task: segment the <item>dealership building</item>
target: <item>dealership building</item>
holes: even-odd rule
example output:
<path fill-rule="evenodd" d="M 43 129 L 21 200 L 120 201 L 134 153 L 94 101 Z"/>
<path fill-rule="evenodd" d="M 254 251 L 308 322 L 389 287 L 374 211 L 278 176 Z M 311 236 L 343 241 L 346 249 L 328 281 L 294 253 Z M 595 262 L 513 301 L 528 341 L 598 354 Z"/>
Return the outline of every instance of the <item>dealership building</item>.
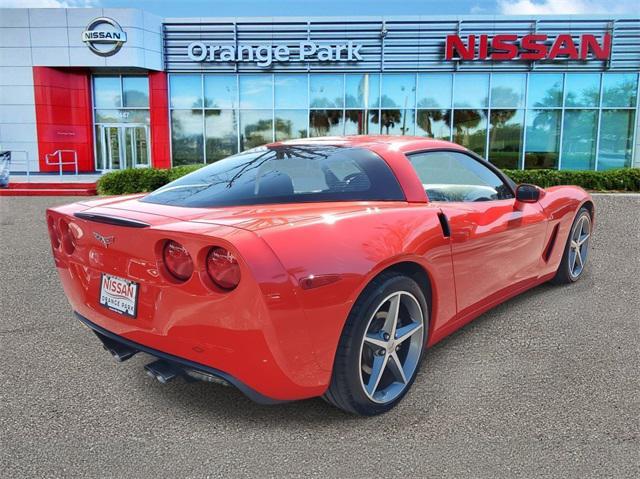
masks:
<path fill-rule="evenodd" d="M 548 168 L 597 170 L 640 165 L 639 116 L 640 16 L 482 16 L 161 18 L 139 9 L 91 9 L 0 9 L 0 150 L 11 151 L 13 171 L 47 172 L 66 171 L 99 172 L 130 167 L 165 167 L 212 161 L 267 142 L 306 137 L 365 134 L 414 135 L 450 140 L 466 146 L 502 168 Z"/>

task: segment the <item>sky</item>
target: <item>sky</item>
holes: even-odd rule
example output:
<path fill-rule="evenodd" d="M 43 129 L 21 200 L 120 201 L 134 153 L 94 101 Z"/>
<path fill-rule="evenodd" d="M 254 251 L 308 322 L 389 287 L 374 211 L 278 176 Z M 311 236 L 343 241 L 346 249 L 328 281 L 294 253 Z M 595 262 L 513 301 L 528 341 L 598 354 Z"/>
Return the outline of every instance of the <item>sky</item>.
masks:
<path fill-rule="evenodd" d="M 379 0 L 0 0 L 0 7 L 95 7 L 140 8 L 164 17 L 263 16 L 332 16 L 355 15 L 411 15 L 482 14 L 491 15 L 502 14 L 506 15 L 577 14 L 633 14 L 640 17 L 640 0 L 535 0 Z"/>

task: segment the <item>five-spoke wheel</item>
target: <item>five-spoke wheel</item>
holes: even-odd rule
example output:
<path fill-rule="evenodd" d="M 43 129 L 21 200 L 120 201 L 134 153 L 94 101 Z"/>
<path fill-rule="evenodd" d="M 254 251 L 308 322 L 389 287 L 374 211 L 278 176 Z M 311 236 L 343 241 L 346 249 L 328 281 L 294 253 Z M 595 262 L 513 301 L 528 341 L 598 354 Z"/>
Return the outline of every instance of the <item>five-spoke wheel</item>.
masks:
<path fill-rule="evenodd" d="M 589 215 L 581 215 L 576 222 L 573 227 L 571 234 L 569 257 L 569 265 L 570 273 L 573 278 L 579 277 L 585 267 L 588 251 L 590 234 L 591 232 L 591 221 Z"/>
<path fill-rule="evenodd" d="M 379 414 L 387 411 L 400 401 L 414 381 L 423 355 L 428 334 L 428 303 L 423 290 L 412 277 L 396 271 L 389 271 L 381 274 L 373 280 L 361 294 L 351 311 L 342 334 L 336 355 L 331 383 L 324 397 L 331 403 L 349 412 L 365 415 Z"/>
<path fill-rule="evenodd" d="M 372 316 L 362 341 L 360 357 L 360 377 L 363 390 L 372 401 L 384 403 L 394 399 L 404 390 L 408 382 L 407 378 L 412 376 L 418 364 L 423 345 L 423 337 L 424 317 L 417 299 L 410 292 L 399 291 L 390 295 L 381 302 Z"/>
<path fill-rule="evenodd" d="M 578 212 L 575 218 L 566 243 L 564 253 L 555 276 L 552 281 L 557 284 L 563 284 L 575 282 L 579 279 L 585 268 L 588 255 L 592 224 L 590 211 L 583 207 Z"/>

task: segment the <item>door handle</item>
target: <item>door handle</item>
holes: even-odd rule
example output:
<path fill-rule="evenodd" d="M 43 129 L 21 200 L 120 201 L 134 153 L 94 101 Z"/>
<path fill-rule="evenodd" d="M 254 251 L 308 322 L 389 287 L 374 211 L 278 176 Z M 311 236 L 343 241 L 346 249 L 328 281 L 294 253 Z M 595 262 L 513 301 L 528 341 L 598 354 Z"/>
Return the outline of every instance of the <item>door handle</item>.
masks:
<path fill-rule="evenodd" d="M 439 212 L 438 215 L 439 220 L 442 231 L 445 238 L 449 238 L 451 234 L 450 229 L 450 227 L 447 216 L 442 212 Z"/>

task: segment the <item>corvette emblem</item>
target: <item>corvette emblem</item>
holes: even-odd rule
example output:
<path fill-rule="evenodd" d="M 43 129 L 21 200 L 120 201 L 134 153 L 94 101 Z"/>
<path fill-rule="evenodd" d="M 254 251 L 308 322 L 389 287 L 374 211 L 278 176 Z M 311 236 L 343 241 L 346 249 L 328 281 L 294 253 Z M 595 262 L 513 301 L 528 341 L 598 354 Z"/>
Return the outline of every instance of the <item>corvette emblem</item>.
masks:
<path fill-rule="evenodd" d="M 96 239 L 97 240 L 101 243 L 102 243 L 105 248 L 108 248 L 114 241 L 114 236 L 104 236 L 96 232 L 92 233 Z"/>

